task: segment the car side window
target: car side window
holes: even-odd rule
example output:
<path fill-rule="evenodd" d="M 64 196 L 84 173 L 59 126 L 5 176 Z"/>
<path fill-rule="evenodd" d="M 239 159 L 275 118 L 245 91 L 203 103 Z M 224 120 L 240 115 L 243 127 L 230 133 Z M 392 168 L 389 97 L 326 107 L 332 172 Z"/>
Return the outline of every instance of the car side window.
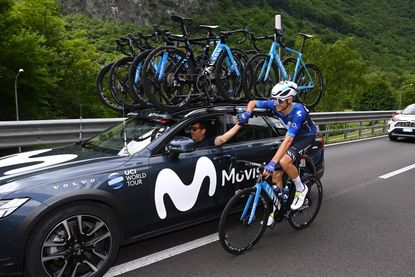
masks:
<path fill-rule="evenodd" d="M 267 123 L 262 116 L 255 116 L 250 119 L 248 124 L 243 127 L 228 143 L 236 143 L 264 139 L 276 137 L 276 133 L 270 127 Z M 226 129 L 228 130 L 236 124 L 235 120 L 235 116 L 230 115 L 226 117 Z"/>
<path fill-rule="evenodd" d="M 269 117 L 269 119 L 271 122 L 273 127 L 278 134 L 278 136 L 285 136 L 285 135 L 287 131 L 286 127 L 284 126 L 278 118 L 273 117 Z"/>

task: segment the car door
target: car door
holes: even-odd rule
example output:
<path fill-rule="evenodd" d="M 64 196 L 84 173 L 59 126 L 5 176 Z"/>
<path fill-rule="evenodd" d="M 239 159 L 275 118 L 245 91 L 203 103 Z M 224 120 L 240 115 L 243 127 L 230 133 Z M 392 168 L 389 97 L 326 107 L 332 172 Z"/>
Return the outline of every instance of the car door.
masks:
<path fill-rule="evenodd" d="M 250 119 L 248 124 L 243 127 L 235 137 L 230 140 L 226 147 L 232 148 L 235 153 L 235 157 L 240 160 L 246 160 L 261 163 L 268 162 L 276 152 L 283 138 L 282 133 L 278 133 L 274 126 L 270 125 L 276 122 L 272 122 L 264 115 L 256 115 Z M 260 173 L 256 168 L 251 168 L 239 169 L 233 168 L 223 179 L 224 185 L 229 187 L 234 186 L 238 189 L 255 185 L 256 176 Z M 236 120 L 230 115 L 227 121 L 228 128 L 234 125 Z"/>
<path fill-rule="evenodd" d="M 229 195 L 225 193 L 227 190 L 222 181 L 223 171 L 229 170 L 231 163 L 231 158 L 234 157 L 234 151 L 232 147 L 228 148 L 210 146 L 197 149 L 188 153 L 181 153 L 178 157 L 174 157 L 165 151 L 165 147 L 162 147 L 163 151 L 155 154 L 150 157 L 149 162 L 151 166 L 151 177 L 154 185 L 153 192 L 153 203 L 150 207 L 150 215 L 155 227 L 161 228 L 178 224 L 197 221 L 210 216 L 217 216 L 221 211 L 229 198 Z M 172 138 L 182 135 L 186 135 L 185 128 L 189 126 L 196 121 L 201 120 L 212 122 L 209 127 L 216 129 L 211 135 L 213 136 L 223 131 L 223 115 L 212 115 L 190 120 L 175 132 L 172 136 Z M 167 140 L 164 146 L 168 144 L 169 140 Z"/>

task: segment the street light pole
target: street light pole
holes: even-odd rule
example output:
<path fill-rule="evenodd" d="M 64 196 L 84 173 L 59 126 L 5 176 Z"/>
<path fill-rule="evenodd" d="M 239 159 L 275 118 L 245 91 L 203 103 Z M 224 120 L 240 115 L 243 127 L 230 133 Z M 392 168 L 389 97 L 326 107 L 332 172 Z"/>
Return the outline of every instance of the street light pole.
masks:
<path fill-rule="evenodd" d="M 16 73 L 15 82 L 15 97 L 16 113 L 16 121 L 19 121 L 19 115 L 18 104 L 17 87 L 17 80 L 19 75 L 24 72 L 24 70 L 20 68 L 17 74 Z M 21 148 L 19 145 L 18 149 L 19 153 L 21 152 Z"/>
<path fill-rule="evenodd" d="M 411 82 L 410 84 L 402 86 L 400 89 L 400 96 L 399 107 L 399 111 L 401 109 L 402 99 L 402 90 L 404 87 L 413 86 L 413 85 Z"/>

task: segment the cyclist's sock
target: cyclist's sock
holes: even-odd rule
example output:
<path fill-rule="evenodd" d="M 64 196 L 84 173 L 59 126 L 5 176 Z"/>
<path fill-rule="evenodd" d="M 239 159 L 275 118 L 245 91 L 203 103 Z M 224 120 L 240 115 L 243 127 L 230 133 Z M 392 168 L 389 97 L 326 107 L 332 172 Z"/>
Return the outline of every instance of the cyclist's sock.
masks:
<path fill-rule="evenodd" d="M 294 185 L 295 183 L 296 191 L 302 192 L 305 188 L 300 178 L 300 176 L 297 176 L 299 177 L 293 179 Z"/>

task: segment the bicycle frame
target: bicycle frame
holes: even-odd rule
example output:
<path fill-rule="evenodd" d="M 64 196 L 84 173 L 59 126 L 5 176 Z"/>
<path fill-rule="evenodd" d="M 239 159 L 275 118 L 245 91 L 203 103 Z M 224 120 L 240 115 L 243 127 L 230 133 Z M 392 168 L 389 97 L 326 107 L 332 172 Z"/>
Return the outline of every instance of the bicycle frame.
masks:
<path fill-rule="evenodd" d="M 252 202 L 252 200 L 254 200 L 252 209 L 249 217 L 248 224 L 251 224 L 253 220 L 255 215 L 258 202 L 262 190 L 264 190 L 273 203 L 277 206 L 279 202 L 277 195 L 274 192 L 272 188 L 268 183 L 268 182 L 264 180 L 265 181 L 260 181 L 255 184 L 256 191 L 255 196 L 251 195 L 249 197 L 242 213 L 240 220 L 243 220 L 247 214 L 250 206 Z"/>
<path fill-rule="evenodd" d="M 210 65 L 208 66 L 214 66 L 222 51 L 226 51 L 228 55 L 226 58 L 226 63 L 227 67 L 231 72 L 234 71 L 238 77 L 240 77 L 240 73 L 237 67 L 237 65 L 235 61 L 231 52 L 231 50 L 227 44 L 221 42 L 216 45 L 216 46 L 210 58 Z"/>
<path fill-rule="evenodd" d="M 258 80 L 259 82 L 263 77 L 263 80 L 268 80 L 271 68 L 273 61 L 277 66 L 284 80 L 294 81 L 297 79 L 297 75 L 301 66 L 303 68 L 308 76 L 309 80 L 313 80 L 306 67 L 304 62 L 302 58 L 302 53 L 288 47 L 282 47 L 277 41 L 273 41 L 270 49 L 269 54 L 270 59 L 263 64 Z M 277 53 L 280 48 L 285 50 L 294 54 L 297 58 L 295 69 L 291 79 L 282 63 L 280 55 Z M 311 83 L 299 86 L 296 88 L 300 91 L 314 88 L 314 84 L 312 81 Z"/>

